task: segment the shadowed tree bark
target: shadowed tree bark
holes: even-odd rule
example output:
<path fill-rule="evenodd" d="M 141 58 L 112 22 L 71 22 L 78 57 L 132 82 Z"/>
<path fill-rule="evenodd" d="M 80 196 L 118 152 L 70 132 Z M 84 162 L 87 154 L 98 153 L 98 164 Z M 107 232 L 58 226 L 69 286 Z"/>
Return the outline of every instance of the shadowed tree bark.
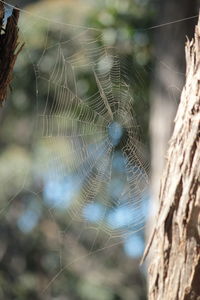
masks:
<path fill-rule="evenodd" d="M 186 82 L 182 92 L 181 99 L 175 121 L 174 131 L 171 139 L 167 156 L 167 161 L 161 185 L 159 200 L 159 210 L 155 229 L 144 256 L 148 253 L 149 248 L 153 247 L 154 251 L 149 268 L 149 299 L 163 300 L 174 299 L 185 300 L 200 299 L 200 20 L 196 28 L 194 40 L 187 42 L 186 49 L 186 62 L 187 66 L 186 75 Z"/>
<path fill-rule="evenodd" d="M 18 50 L 17 49 L 19 45 L 18 40 L 18 26 L 17 26 L 19 15 L 19 10 L 15 9 L 14 8 L 12 14 L 7 21 L 5 26 L 4 23 L 4 6 L 5 5 L 0 2 L 0 104 L 1 106 L 4 100 L 5 100 L 7 95 L 7 91 L 12 79 L 13 70 L 16 59 L 23 46 L 23 45 L 20 46 Z"/>

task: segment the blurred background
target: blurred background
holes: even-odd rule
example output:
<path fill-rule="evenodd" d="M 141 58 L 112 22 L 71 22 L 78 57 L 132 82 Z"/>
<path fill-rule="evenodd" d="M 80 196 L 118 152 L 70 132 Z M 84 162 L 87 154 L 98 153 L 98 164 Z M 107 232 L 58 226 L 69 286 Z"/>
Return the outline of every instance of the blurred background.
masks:
<path fill-rule="evenodd" d="M 7 1 L 12 5 L 17 5 L 22 9 L 20 17 L 20 39 L 25 45 L 17 60 L 11 90 L 8 98 L 0 112 L 0 219 L 0 299 L 69 300 L 138 300 L 147 299 L 146 278 L 146 266 L 139 265 L 147 239 L 153 226 L 158 200 L 158 191 L 167 145 L 173 126 L 173 122 L 185 77 L 184 48 L 186 37 L 192 38 L 197 18 L 193 18 L 180 22 L 175 21 L 197 15 L 199 2 L 186 0 L 105 0 L 101 1 L 89 0 L 58 0 L 24 1 Z M 108 86 L 109 79 L 114 86 L 114 97 L 120 97 L 125 128 L 120 127 L 120 113 L 117 117 L 117 121 L 111 124 L 100 117 L 105 108 L 98 107 L 98 89 L 102 98 L 104 93 L 109 97 Z M 103 79 L 98 80 L 94 75 L 95 59 Z M 109 146 L 104 142 L 108 136 L 114 150 L 111 158 Z M 129 188 L 122 184 L 128 172 L 130 177 Z M 6 18 L 13 12 L 11 6 L 6 6 Z M 110 67 L 109 57 L 116 60 L 114 70 Z M 94 169 L 91 165 L 91 159 L 98 162 Z M 124 162 L 122 155 L 122 147 L 127 157 Z M 88 109 L 81 107 L 80 100 L 84 102 Z M 120 83 L 120 96 L 117 88 Z M 128 146 L 136 149 L 134 153 Z M 108 72 L 113 72 L 110 79 Z M 136 155 L 138 162 L 133 161 Z M 108 174 L 112 168 L 112 176 Z M 66 93 L 66 85 L 69 89 Z"/>

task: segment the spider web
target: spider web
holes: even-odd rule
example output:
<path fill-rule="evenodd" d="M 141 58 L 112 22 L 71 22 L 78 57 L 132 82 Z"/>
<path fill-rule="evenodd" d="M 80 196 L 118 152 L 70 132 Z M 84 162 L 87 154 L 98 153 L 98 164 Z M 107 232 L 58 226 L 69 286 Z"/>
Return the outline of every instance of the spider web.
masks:
<path fill-rule="evenodd" d="M 100 227 L 112 236 L 127 233 L 127 228 L 115 231 L 109 224 L 109 218 L 112 225 L 112 218 L 109 214 L 111 210 L 121 208 L 133 215 L 128 226 L 132 232 L 141 229 L 144 224 L 144 216 L 142 212 L 142 199 L 148 185 L 147 164 L 141 154 L 142 148 L 137 135 L 137 128 L 132 107 L 133 100 L 130 94 L 127 79 L 122 71 L 119 57 L 114 53 L 114 49 L 98 46 L 101 36 L 93 37 L 93 30 L 87 30 L 77 34 L 74 32 L 75 38 L 66 41 L 61 38 L 58 45 L 47 45 L 36 67 L 36 74 L 38 85 L 38 99 L 45 85 L 47 89 L 47 96 L 38 119 L 37 133 L 41 134 L 41 139 L 48 143 L 55 144 L 60 137 L 66 145 L 62 151 L 55 156 L 54 153 L 48 160 L 48 164 L 55 175 L 51 180 L 65 180 L 66 175 L 74 176 L 79 195 L 70 201 L 67 211 L 72 218 L 80 221 L 84 221 L 84 207 L 97 203 L 101 212 L 95 226 Z M 120 157 L 122 165 L 119 174 L 124 185 L 117 195 L 111 196 L 108 191 L 110 183 L 115 179 L 116 175 L 113 171 L 113 161 L 117 153 Z M 94 86 L 96 85 L 95 92 L 88 97 L 79 94 L 78 77 L 81 72 L 88 73 Z M 47 66 L 45 61 L 48 56 L 56 58 Z M 74 43 L 77 50 L 74 52 Z"/>
<path fill-rule="evenodd" d="M 36 94 L 37 102 L 35 127 L 33 137 L 37 150 L 35 156 L 37 168 L 36 175 L 43 185 L 41 193 L 44 201 L 49 209 L 49 214 L 55 223 L 59 224 L 59 214 L 66 215 L 67 225 L 59 230 L 58 239 L 65 239 L 70 237 L 70 230 L 75 226 L 77 241 L 84 241 L 90 234 L 89 247 L 89 255 L 121 243 L 122 239 L 142 229 L 145 223 L 145 197 L 147 197 L 148 181 L 148 164 L 142 144 L 139 139 L 138 128 L 133 107 L 134 103 L 126 62 L 120 56 L 116 49 L 104 45 L 101 31 L 93 29 L 70 25 L 63 25 L 56 23 L 52 26 L 49 21 L 42 21 L 44 30 L 41 36 L 44 46 L 37 55 L 31 51 L 31 44 L 35 41 L 28 31 L 34 26 L 38 26 L 37 19 L 28 17 L 29 23 L 21 17 L 22 38 L 25 39 L 27 55 L 33 66 L 36 80 Z M 86 257 L 88 253 L 82 257 L 73 257 L 72 262 Z M 61 258 L 61 270 L 66 267 Z M 107 237 L 102 243 L 102 235 Z M 58 249 L 60 257 L 62 250 Z M 70 251 L 73 252 L 73 246 Z"/>

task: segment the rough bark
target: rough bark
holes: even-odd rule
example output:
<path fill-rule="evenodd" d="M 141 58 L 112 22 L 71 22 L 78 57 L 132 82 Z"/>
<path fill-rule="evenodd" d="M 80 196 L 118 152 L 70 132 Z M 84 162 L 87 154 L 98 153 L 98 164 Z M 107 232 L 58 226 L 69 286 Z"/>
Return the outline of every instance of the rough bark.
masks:
<path fill-rule="evenodd" d="M 181 99 L 175 121 L 174 131 L 170 142 L 165 170 L 161 184 L 159 199 L 160 199 L 160 205 L 155 229 L 144 256 L 148 253 L 149 249 L 153 246 L 154 253 L 149 268 L 149 299 L 163 300 L 180 299 L 178 300 L 200 299 L 200 20 L 196 28 L 194 40 L 186 43 L 186 61 L 187 65 L 186 76 L 186 82 L 182 92 Z"/>
<path fill-rule="evenodd" d="M 151 85 L 151 105 L 150 124 L 151 146 L 151 188 L 153 203 L 153 207 L 158 208 L 158 199 L 160 184 L 160 179 L 163 171 L 168 143 L 172 133 L 173 127 L 173 122 L 184 83 L 185 77 L 185 61 L 184 48 L 183 46 L 186 40 L 186 36 L 192 38 L 194 34 L 194 28 L 196 23 L 196 19 L 189 19 L 189 20 L 161 27 L 154 30 L 154 46 L 153 53 L 155 56 L 155 68 L 153 74 L 153 79 Z M 158 0 L 158 12 L 157 23 L 162 24 L 171 20 L 184 19 L 198 14 L 197 4 L 197 0 Z"/>
<path fill-rule="evenodd" d="M 18 39 L 18 26 L 17 26 L 19 15 L 19 10 L 15 9 L 13 9 L 12 15 L 8 18 L 5 28 L 4 25 L 4 6 L 5 5 L 0 2 L 0 105 L 2 105 L 3 101 L 6 99 L 7 93 L 8 88 L 12 80 L 13 70 L 16 59 L 23 46 L 23 45 L 19 46 Z"/>

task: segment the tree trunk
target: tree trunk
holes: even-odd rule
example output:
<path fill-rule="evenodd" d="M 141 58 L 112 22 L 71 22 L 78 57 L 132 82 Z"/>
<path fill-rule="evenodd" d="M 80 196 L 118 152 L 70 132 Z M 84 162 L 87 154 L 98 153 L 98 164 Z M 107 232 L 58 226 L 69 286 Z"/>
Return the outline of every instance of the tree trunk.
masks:
<path fill-rule="evenodd" d="M 195 33 L 195 39 L 190 42 L 188 41 L 186 47 L 186 61 L 187 65 L 186 78 L 186 82 L 181 96 L 181 100 L 175 121 L 175 125 L 168 152 L 166 166 L 161 185 L 159 209 L 156 225 L 151 241 L 146 251 L 145 256 L 153 245 L 154 252 L 149 269 L 149 299 L 163 300 L 180 299 L 178 300 L 200 299 L 200 20 Z"/>

